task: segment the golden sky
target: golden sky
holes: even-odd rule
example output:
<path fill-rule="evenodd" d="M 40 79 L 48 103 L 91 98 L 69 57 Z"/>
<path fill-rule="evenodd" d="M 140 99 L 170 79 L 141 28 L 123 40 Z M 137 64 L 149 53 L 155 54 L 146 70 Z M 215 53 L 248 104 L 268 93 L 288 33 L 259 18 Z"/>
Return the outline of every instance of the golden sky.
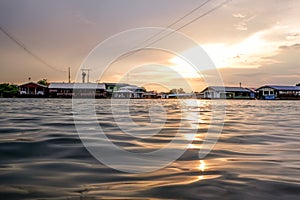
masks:
<path fill-rule="evenodd" d="M 72 79 L 74 80 L 83 61 L 96 46 L 112 36 L 127 30 L 146 27 L 167 27 L 174 22 L 204 2 L 206 0 L 156 0 L 152 1 L 128 0 L 90 0 L 86 1 L 74 0 L 63 0 L 59 1 L 45 0 L 24 0 L 20 1 L 2 0 L 0 4 L 0 25 L 16 39 L 32 52 L 53 67 L 52 68 L 42 63 L 19 46 L 6 35 L 0 31 L 0 65 L 1 69 L 0 82 L 22 83 L 27 81 L 30 76 L 34 82 L 46 77 L 50 81 L 67 81 L 67 68 L 70 67 L 72 72 Z M 222 0 L 211 0 L 205 5 L 170 28 L 175 30 L 179 27 L 198 17 L 198 20 L 179 30 L 179 32 L 194 40 L 197 44 L 203 48 L 219 70 L 226 85 L 239 85 L 240 81 L 244 86 L 253 87 L 268 84 L 281 84 L 294 85 L 300 81 L 300 12 L 300 0 L 288 0 L 284 1 L 274 0 L 255 1 L 247 0 L 232 0 L 214 11 L 200 18 L 200 16 L 223 2 Z M 212 76 L 209 70 L 197 71 L 187 62 L 174 54 L 153 50 L 145 50 L 111 65 L 103 77 L 91 76 L 91 81 L 125 81 L 144 84 L 157 83 L 167 84 L 166 87 L 179 87 L 187 82 L 193 86 L 193 90 L 199 90 L 206 85 L 202 78 Z M 116 49 L 130 43 L 137 44 L 135 38 L 128 37 L 125 41 L 114 45 L 115 47 L 107 50 L 107 54 L 112 53 Z M 182 50 L 182 52 L 193 52 L 194 46 Z M 180 41 L 174 43 L 180 46 Z"/>

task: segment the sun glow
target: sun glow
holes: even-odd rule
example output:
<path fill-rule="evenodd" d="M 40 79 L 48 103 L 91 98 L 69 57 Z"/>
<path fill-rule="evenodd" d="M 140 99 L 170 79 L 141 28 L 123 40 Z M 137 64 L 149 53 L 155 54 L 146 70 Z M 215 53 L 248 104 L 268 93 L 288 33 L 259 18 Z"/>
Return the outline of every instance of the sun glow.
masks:
<path fill-rule="evenodd" d="M 170 68 L 178 73 L 184 78 L 201 78 L 201 76 L 197 70 L 189 63 L 183 59 L 177 56 L 169 60 L 169 61 L 172 65 L 171 64 Z"/>
<path fill-rule="evenodd" d="M 276 54 L 279 44 L 275 42 L 269 42 L 264 38 L 269 35 L 271 31 L 268 30 L 255 33 L 238 43 L 229 44 L 227 43 L 212 43 L 208 44 L 200 45 L 212 60 L 214 64 L 217 68 L 239 68 L 243 67 L 250 68 L 255 68 L 259 67 L 262 60 L 262 58 L 274 55 Z M 170 62 L 175 65 L 171 67 L 182 74 L 188 78 L 197 76 L 197 73 L 195 73 L 195 69 L 187 62 L 179 57 L 175 57 L 170 60 Z M 190 49 L 183 53 L 184 54 L 192 55 L 198 52 L 199 46 L 194 48 Z M 198 67 L 204 67 L 203 65 Z"/>
<path fill-rule="evenodd" d="M 277 26 L 267 30 L 257 32 L 246 38 L 238 43 L 228 44 L 224 43 L 208 44 L 202 46 L 211 58 L 215 64 L 217 68 L 256 68 L 261 66 L 263 62 L 275 62 L 267 58 L 273 56 L 278 53 L 278 47 L 283 44 L 279 41 L 268 41 L 266 38 L 275 31 L 283 29 L 283 27 L 277 27 Z"/>

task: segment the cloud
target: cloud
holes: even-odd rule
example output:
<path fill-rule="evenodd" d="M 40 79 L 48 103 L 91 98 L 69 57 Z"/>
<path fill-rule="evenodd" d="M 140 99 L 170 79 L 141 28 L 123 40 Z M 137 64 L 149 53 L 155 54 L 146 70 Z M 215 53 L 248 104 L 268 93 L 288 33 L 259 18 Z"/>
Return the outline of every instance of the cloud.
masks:
<path fill-rule="evenodd" d="M 73 14 L 73 15 L 77 22 L 78 21 L 80 23 L 88 25 L 93 25 L 93 26 L 97 24 L 97 23 L 90 19 L 88 19 L 88 17 L 83 14 L 82 13 L 78 11 L 74 11 Z"/>
<path fill-rule="evenodd" d="M 300 37 L 300 33 L 291 33 L 285 37 L 287 38 L 285 39 L 290 40 L 298 40 Z"/>
<path fill-rule="evenodd" d="M 236 18 L 245 18 L 247 16 L 240 13 L 235 13 L 231 15 Z"/>
<path fill-rule="evenodd" d="M 289 49 L 299 49 L 300 48 L 300 44 L 297 43 L 292 45 L 287 45 L 279 46 L 279 48 L 284 50 Z"/>
<path fill-rule="evenodd" d="M 270 60 L 273 60 L 277 62 L 270 63 L 260 64 L 261 66 L 255 69 L 251 68 L 225 68 L 219 69 L 224 81 L 228 85 L 238 85 L 239 82 L 242 82 L 244 86 L 253 87 L 257 87 L 263 85 L 269 84 L 290 85 L 294 85 L 300 81 L 300 57 L 299 59 L 300 51 L 299 44 L 295 44 L 284 48 L 280 48 L 276 54 L 267 58 Z"/>
<path fill-rule="evenodd" d="M 243 31 L 244 31 L 248 30 L 248 23 L 256 17 L 256 15 L 255 15 L 248 17 L 246 16 L 248 15 L 239 15 L 238 19 L 239 18 L 243 19 L 238 23 L 233 26 L 238 30 Z"/>

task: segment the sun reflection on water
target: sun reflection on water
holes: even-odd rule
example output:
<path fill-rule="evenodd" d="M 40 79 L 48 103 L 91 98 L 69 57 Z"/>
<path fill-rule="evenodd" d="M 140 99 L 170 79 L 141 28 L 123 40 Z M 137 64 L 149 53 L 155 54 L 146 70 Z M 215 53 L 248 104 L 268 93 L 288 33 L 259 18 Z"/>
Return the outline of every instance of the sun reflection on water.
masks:
<path fill-rule="evenodd" d="M 205 161 L 204 160 L 200 160 L 200 163 L 198 168 L 200 168 L 198 169 L 202 171 L 200 172 L 204 172 L 205 170 L 206 164 L 205 166 Z"/>
<path fill-rule="evenodd" d="M 199 162 L 198 169 L 199 170 L 202 172 L 204 172 L 206 168 L 206 165 L 204 160 L 200 160 Z M 205 179 L 204 175 L 201 175 L 197 176 L 197 181 L 200 181 Z"/>

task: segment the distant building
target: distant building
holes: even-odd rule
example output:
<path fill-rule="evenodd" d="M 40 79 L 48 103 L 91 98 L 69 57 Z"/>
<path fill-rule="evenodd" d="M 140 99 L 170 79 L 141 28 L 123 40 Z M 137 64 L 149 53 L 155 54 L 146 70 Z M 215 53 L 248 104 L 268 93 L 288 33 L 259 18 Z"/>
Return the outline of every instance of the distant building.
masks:
<path fill-rule="evenodd" d="M 114 91 L 118 91 L 121 87 L 129 86 L 129 84 L 123 83 L 104 83 L 106 89 L 105 89 L 107 93 L 108 98 L 109 97 L 112 97 L 112 95 Z"/>
<path fill-rule="evenodd" d="M 105 85 L 101 83 L 50 83 L 49 88 L 49 96 L 51 97 L 66 98 L 70 98 L 76 95 L 76 97 L 87 97 L 104 98 L 106 97 L 106 93 L 105 89 L 106 89 Z"/>
<path fill-rule="evenodd" d="M 195 93 L 197 99 L 204 99 L 204 93 L 202 93 L 198 92 L 200 93 Z"/>
<path fill-rule="evenodd" d="M 185 99 L 196 98 L 196 95 L 193 93 L 181 93 L 177 94 L 168 94 L 167 97 L 169 99 Z"/>
<path fill-rule="evenodd" d="M 269 85 L 265 85 L 267 86 L 263 86 L 257 89 L 256 90 L 258 94 L 258 98 L 260 99 L 269 100 L 279 99 L 286 100 L 292 99 L 290 100 L 300 100 L 300 86 L 283 86 Z"/>
<path fill-rule="evenodd" d="M 44 85 L 32 82 L 29 82 L 18 86 L 20 95 L 22 97 L 44 97 L 48 95 L 48 87 Z"/>
<path fill-rule="evenodd" d="M 206 88 L 201 92 L 201 93 L 204 99 L 254 99 L 255 97 L 255 93 L 251 90 L 246 88 L 240 87 L 232 87 L 214 86 L 210 86 Z"/>
<path fill-rule="evenodd" d="M 157 94 L 157 98 L 166 99 L 168 94 L 164 92 L 161 92 Z"/>
<path fill-rule="evenodd" d="M 144 88 L 133 85 L 129 85 L 127 86 L 121 87 L 117 90 L 112 92 L 112 98 L 143 98 L 143 94 L 146 92 Z"/>
<path fill-rule="evenodd" d="M 158 96 L 157 92 L 153 91 L 148 91 L 143 93 L 143 98 L 148 99 L 154 99 L 158 98 Z"/>

